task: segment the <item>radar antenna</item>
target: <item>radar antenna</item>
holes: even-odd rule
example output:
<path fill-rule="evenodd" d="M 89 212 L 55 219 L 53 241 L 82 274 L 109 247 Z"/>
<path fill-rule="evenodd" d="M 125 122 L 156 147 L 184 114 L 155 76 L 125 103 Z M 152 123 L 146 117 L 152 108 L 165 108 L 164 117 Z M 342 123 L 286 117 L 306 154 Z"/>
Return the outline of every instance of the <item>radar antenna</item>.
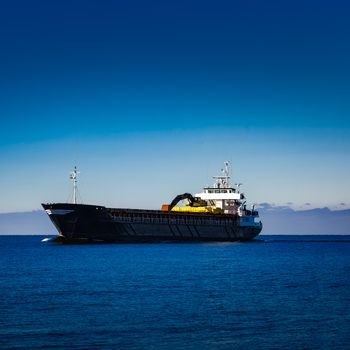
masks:
<path fill-rule="evenodd" d="M 74 168 L 72 172 L 70 174 L 70 179 L 72 180 L 73 184 L 73 203 L 76 204 L 77 204 L 77 177 L 80 172 L 78 171 L 76 166 L 74 166 Z"/>

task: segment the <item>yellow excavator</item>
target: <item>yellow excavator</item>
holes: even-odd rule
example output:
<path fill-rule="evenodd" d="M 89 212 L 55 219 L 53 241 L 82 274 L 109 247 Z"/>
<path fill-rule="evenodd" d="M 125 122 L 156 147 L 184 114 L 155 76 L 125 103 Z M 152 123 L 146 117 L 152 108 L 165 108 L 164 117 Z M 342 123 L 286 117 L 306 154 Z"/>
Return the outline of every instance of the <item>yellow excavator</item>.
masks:
<path fill-rule="evenodd" d="M 161 210 L 170 212 L 171 211 L 175 212 L 194 213 L 202 213 L 223 214 L 223 209 L 212 206 L 208 206 L 207 202 L 199 197 L 194 197 L 189 193 L 185 193 L 179 195 L 174 198 L 172 202 L 168 206 L 167 204 L 163 205 Z M 184 207 L 175 207 L 179 202 L 184 199 L 188 199 L 188 205 Z"/>

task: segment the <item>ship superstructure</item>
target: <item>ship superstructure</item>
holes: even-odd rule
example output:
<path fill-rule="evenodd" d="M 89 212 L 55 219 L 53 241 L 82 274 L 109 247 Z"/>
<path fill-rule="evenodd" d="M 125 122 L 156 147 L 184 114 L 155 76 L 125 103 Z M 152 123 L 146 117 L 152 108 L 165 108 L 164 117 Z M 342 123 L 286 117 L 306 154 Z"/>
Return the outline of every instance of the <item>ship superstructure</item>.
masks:
<path fill-rule="evenodd" d="M 205 187 L 202 192 L 195 195 L 206 201 L 211 205 L 216 207 L 222 209 L 225 214 L 233 214 L 231 215 L 239 214 L 242 204 L 241 200 L 245 199 L 244 198 L 244 194 L 240 192 L 240 184 L 236 184 L 236 189 L 231 184 L 231 178 L 229 168 L 229 162 L 227 161 L 223 164 L 226 166 L 222 170 L 222 175 L 212 177 L 216 180 L 212 187 Z"/>
<path fill-rule="evenodd" d="M 77 176 L 78 172 L 75 167 L 71 175 L 73 183 L 73 203 L 64 203 L 42 204 L 47 213 L 57 229 L 61 238 L 68 241 L 144 242 L 173 241 L 225 241 L 250 240 L 257 236 L 262 230 L 262 225 L 257 211 L 252 206 L 252 210 L 246 210 L 244 194 L 240 192 L 240 184 L 231 185 L 229 162 L 225 162 L 220 176 L 214 176 L 215 182 L 212 187 L 205 187 L 202 192 L 192 196 L 189 192 L 176 196 L 170 204 L 163 205 L 161 210 L 126 209 L 122 208 L 109 208 L 93 205 L 77 204 Z M 183 200 L 187 200 L 187 204 L 180 207 L 176 205 Z"/>

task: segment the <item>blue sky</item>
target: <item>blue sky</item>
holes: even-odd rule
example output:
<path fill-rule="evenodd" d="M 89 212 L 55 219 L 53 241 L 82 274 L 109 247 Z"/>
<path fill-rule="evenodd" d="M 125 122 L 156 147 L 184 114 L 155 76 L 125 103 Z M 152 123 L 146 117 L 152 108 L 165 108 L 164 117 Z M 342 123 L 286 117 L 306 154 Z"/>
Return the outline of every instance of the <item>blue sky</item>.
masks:
<path fill-rule="evenodd" d="M 350 28 L 349 23 L 350 5 L 344 1 L 188 1 L 81 1 L 18 1 L 4 2 L 0 14 L 0 118 L 0 212 L 37 209 L 41 201 L 66 201 L 70 190 L 68 174 L 75 163 L 81 170 L 81 191 L 84 202 L 120 206 L 157 208 L 178 193 L 199 191 L 221 167 L 224 160 L 233 160 L 234 177 L 243 184 L 251 202 L 267 202 L 282 205 L 291 202 L 296 209 L 310 202 L 313 207 L 326 206 L 341 208 L 350 206 L 350 103 Z"/>

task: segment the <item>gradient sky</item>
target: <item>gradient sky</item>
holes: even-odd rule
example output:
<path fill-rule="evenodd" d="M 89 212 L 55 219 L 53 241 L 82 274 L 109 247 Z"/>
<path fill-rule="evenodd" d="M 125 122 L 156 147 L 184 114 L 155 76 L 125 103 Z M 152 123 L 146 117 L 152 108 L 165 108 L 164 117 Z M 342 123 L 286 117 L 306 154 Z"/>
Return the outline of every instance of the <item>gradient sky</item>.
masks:
<path fill-rule="evenodd" d="M 157 208 L 178 193 L 200 191 L 202 186 L 211 183 L 211 176 L 217 174 L 226 159 L 233 161 L 234 181 L 242 182 L 250 201 L 256 203 L 267 202 L 282 205 L 287 203 L 296 208 L 315 207 L 350 208 L 350 4 L 346 1 L 164 1 L 11 1 L 2 1 L 0 16 L 0 212 L 38 209 L 41 202 L 65 201 L 70 193 L 69 172 L 76 163 L 81 171 L 80 191 L 84 202 L 113 206 Z"/>

